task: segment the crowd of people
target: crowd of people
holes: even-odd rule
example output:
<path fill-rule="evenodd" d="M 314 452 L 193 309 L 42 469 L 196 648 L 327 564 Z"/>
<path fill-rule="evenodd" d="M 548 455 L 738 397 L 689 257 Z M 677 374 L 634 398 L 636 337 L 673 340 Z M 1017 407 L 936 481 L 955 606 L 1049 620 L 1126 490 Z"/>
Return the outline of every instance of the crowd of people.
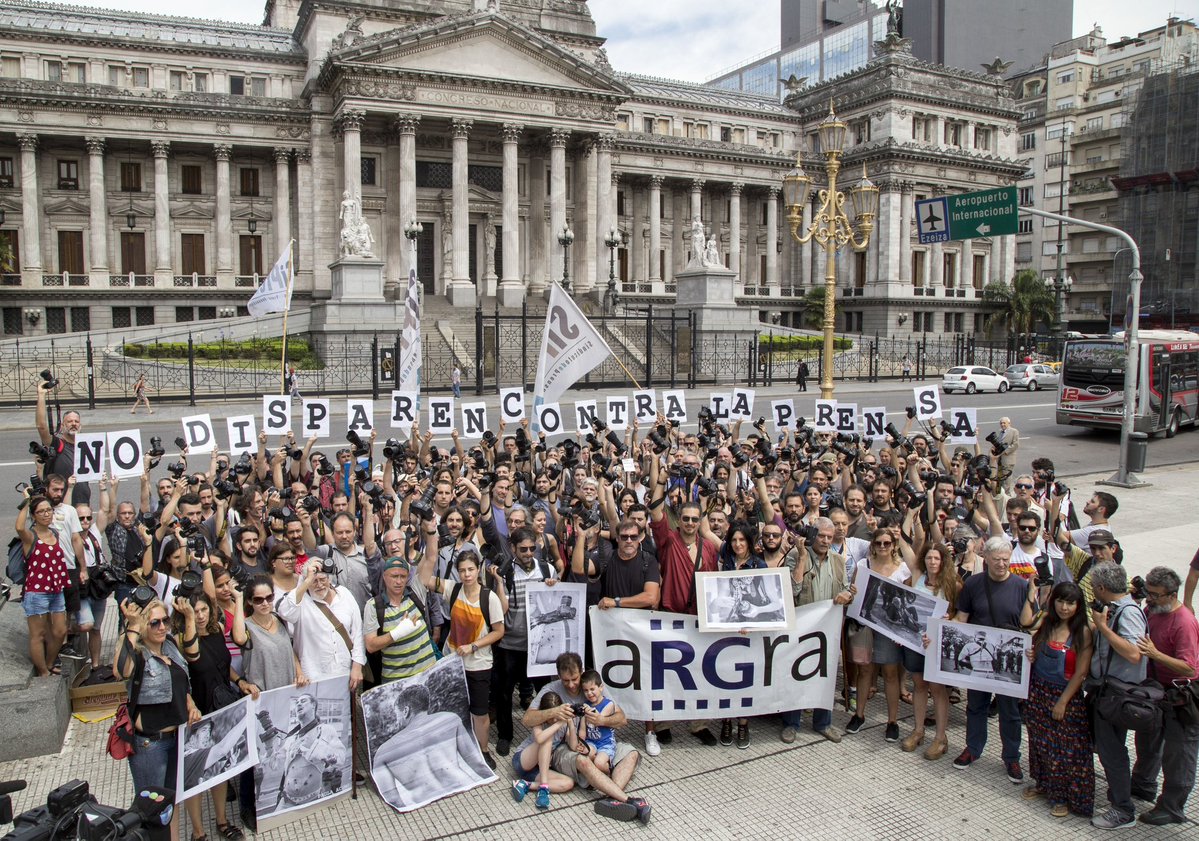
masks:
<path fill-rule="evenodd" d="M 1185 581 L 1163 565 L 1130 582 L 1112 524 L 1119 502 L 1106 491 L 1082 499 L 1056 477 L 1050 459 L 1034 458 L 1027 473 L 1016 472 L 1019 435 L 1008 422 L 983 444 L 951 446 L 947 427 L 909 422 L 876 441 L 799 427 L 768 433 L 765 421 L 724 423 L 703 408 L 696 429 L 666 421 L 615 432 L 593 418 L 594 432 L 548 442 L 524 421 L 467 445 L 456 430 L 445 447 L 415 425 L 406 441 L 351 434 L 332 460 L 290 436 L 235 459 L 218 451 L 163 466 L 161 447 L 151 447 L 132 500 L 115 478 L 101 478 L 94 507 L 89 486 L 72 478 L 80 414 L 71 410 L 50 430 L 44 388 L 38 393 L 39 470 L 17 515 L 31 662 L 38 675 L 52 674 L 65 644 L 105 675 L 103 620 L 110 599 L 119 605 L 114 676 L 127 682 L 136 738 L 130 769 L 136 787 L 175 785 L 175 729 L 243 696 L 343 675 L 352 689 L 417 676 L 444 656 L 459 656 L 464 664 L 474 740 L 489 768 L 510 755 L 513 797 L 549 809 L 551 797 L 583 784 L 601 794 L 595 811 L 619 821 L 650 820 L 651 804 L 628 791 L 642 756 L 657 757 L 673 738 L 669 721 L 646 721 L 641 746 L 616 738 L 627 719 L 594 670 L 589 647 L 557 658 L 557 679 L 529 678 L 526 589 L 532 581 L 585 583 L 588 607 L 697 614 L 697 573 L 782 567 L 789 573 L 795 607 L 826 601 L 848 607 L 866 571 L 948 603 L 947 620 L 1032 634 L 1027 652 L 975 652 L 974 669 L 1015 671 L 1020 653 L 1032 664 L 1028 700 L 968 690 L 964 744 L 952 765 L 964 771 L 983 758 L 992 716 L 996 718 L 1007 779 L 1025 784 L 1020 751 L 1027 730 L 1027 800 L 1043 799 L 1054 816 L 1080 815 L 1109 830 L 1137 821 L 1134 798 L 1154 804 L 1138 816 L 1146 824 L 1179 823 L 1194 781 L 1199 734 L 1199 626 L 1192 611 L 1199 553 Z M 841 643 L 839 704 L 850 716 L 843 729 L 833 725 L 833 709 L 810 710 L 811 729 L 836 744 L 885 714 L 884 740 L 914 753 L 934 730 L 923 757 L 934 762 L 950 752 L 949 712 L 960 690 L 924 680 L 924 655 L 849 620 Z M 1103 713 L 1098 696 L 1154 680 L 1164 694 L 1156 726 L 1136 731 L 1134 763 L 1120 717 Z M 773 719 L 739 718 L 691 722 L 686 730 L 704 745 L 746 747 Z M 210 791 L 220 838 L 241 838 L 220 785 Z M 783 711 L 778 739 L 793 744 L 808 711 Z M 1094 752 L 1108 781 L 1107 804 L 1095 805 Z M 194 839 L 204 837 L 199 795 L 187 804 Z M 899 722 L 903 704 L 912 704 L 913 729 L 900 741 Z M 517 714 L 529 734 L 514 745 Z"/>

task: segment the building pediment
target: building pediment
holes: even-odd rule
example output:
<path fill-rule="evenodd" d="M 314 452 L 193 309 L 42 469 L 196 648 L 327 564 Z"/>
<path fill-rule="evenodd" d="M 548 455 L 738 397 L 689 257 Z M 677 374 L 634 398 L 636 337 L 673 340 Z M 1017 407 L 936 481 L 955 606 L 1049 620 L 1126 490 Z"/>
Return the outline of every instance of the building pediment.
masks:
<path fill-rule="evenodd" d="M 381 71 L 406 71 L 419 76 L 443 76 L 449 79 L 470 79 L 490 85 L 505 84 L 556 89 L 573 89 L 581 92 L 628 97 L 632 90 L 605 69 L 591 63 L 547 38 L 493 12 L 442 19 L 426 25 L 384 32 L 330 53 L 330 66 L 351 69 L 359 73 L 373 69 Z"/>
<path fill-rule="evenodd" d="M 58 199 L 52 199 L 45 202 L 44 209 L 47 214 L 67 214 L 88 215 L 90 212 L 90 207 L 87 201 L 78 199 L 74 197 L 67 197 Z"/>
<path fill-rule="evenodd" d="M 210 219 L 214 218 L 214 212 L 212 207 L 208 205 L 194 202 L 188 202 L 173 206 L 170 213 L 172 218 L 181 219 Z"/>

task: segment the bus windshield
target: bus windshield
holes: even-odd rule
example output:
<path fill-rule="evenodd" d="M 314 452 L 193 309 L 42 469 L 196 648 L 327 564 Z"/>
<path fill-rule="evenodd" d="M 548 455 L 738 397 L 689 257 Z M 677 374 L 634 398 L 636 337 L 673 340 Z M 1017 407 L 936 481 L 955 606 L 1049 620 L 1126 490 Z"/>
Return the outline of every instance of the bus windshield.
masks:
<path fill-rule="evenodd" d="M 1114 390 L 1122 390 L 1124 378 L 1125 350 L 1122 342 L 1097 341 L 1077 341 L 1068 343 L 1062 369 L 1062 385 L 1084 388 L 1094 385 L 1104 385 Z"/>

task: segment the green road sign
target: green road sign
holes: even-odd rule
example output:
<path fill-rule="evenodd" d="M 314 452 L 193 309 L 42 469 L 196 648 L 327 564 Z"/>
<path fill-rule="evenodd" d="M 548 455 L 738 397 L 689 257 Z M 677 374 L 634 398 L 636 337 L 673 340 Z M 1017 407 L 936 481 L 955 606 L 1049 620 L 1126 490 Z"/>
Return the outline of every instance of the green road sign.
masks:
<path fill-rule="evenodd" d="M 1008 187 L 947 196 L 921 201 L 916 204 L 916 212 L 919 242 L 923 244 L 1017 234 L 1018 223 L 1016 186 Z"/>

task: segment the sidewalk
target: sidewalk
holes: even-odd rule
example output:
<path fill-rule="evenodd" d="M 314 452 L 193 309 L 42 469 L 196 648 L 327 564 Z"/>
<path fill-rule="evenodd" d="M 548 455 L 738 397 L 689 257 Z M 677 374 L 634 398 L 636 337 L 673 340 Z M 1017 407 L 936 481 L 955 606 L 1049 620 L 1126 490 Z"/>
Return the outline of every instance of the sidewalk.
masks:
<path fill-rule="evenodd" d="M 501 758 L 497 783 L 435 803 L 406 816 L 393 813 L 369 787 L 360 791 L 358 801 L 345 800 L 302 821 L 260 836 L 269 841 L 312 841 L 485 836 L 494 839 L 639 837 L 669 839 L 826 838 L 842 836 L 866 839 L 995 839 L 1094 838 L 1099 834 L 1082 818 L 1051 819 L 1044 803 L 1022 801 L 1019 788 L 1008 782 L 998 756 L 998 734 L 994 723 L 984 758 L 965 773 L 952 768 L 951 761 L 964 744 L 964 703 L 951 710 L 948 755 L 934 764 L 882 741 L 882 698 L 873 702 L 869 726 L 835 746 L 805 729 L 793 746 L 779 743 L 780 722 L 773 716 L 752 720 L 753 744 L 746 750 L 702 747 L 681 725 L 673 728 L 675 739 L 656 759 L 645 758 L 631 788 L 654 804 L 650 826 L 617 824 L 593 814 L 590 794 L 572 792 L 555 797 L 552 810 L 539 814 L 529 802 L 515 804 L 509 796 L 510 766 Z M 1199 465 L 1150 470 L 1145 475 L 1152 488 L 1115 491 L 1121 505 L 1112 526 L 1122 541 L 1130 574 L 1143 574 L 1152 566 L 1166 563 L 1183 575 L 1199 536 L 1199 509 L 1190 503 L 1199 475 Z M 108 721 L 89 724 L 74 720 L 60 755 L 0 764 L 0 779 L 24 778 L 30 787 L 13 796 L 15 812 L 43 805 L 47 792 L 73 778 L 87 779 L 101 803 L 126 806 L 133 795 L 127 769 L 103 753 Z M 1187 823 L 1166 828 L 1130 827 L 1120 837 L 1134 839 L 1193 839 L 1199 829 L 1199 796 L 1191 795 Z M 1077 496 L 1090 493 L 1104 473 L 1069 480 Z M 620 737 L 641 748 L 640 728 L 633 724 Z M 901 704 L 901 736 L 911 731 L 911 708 Z M 1106 788 L 1097 762 L 1096 800 L 1102 805 Z M 836 709 L 833 724 L 843 728 L 849 715 Z M 1173 524 L 1160 529 L 1165 513 Z M 524 734 L 518 723 L 516 744 Z"/>

